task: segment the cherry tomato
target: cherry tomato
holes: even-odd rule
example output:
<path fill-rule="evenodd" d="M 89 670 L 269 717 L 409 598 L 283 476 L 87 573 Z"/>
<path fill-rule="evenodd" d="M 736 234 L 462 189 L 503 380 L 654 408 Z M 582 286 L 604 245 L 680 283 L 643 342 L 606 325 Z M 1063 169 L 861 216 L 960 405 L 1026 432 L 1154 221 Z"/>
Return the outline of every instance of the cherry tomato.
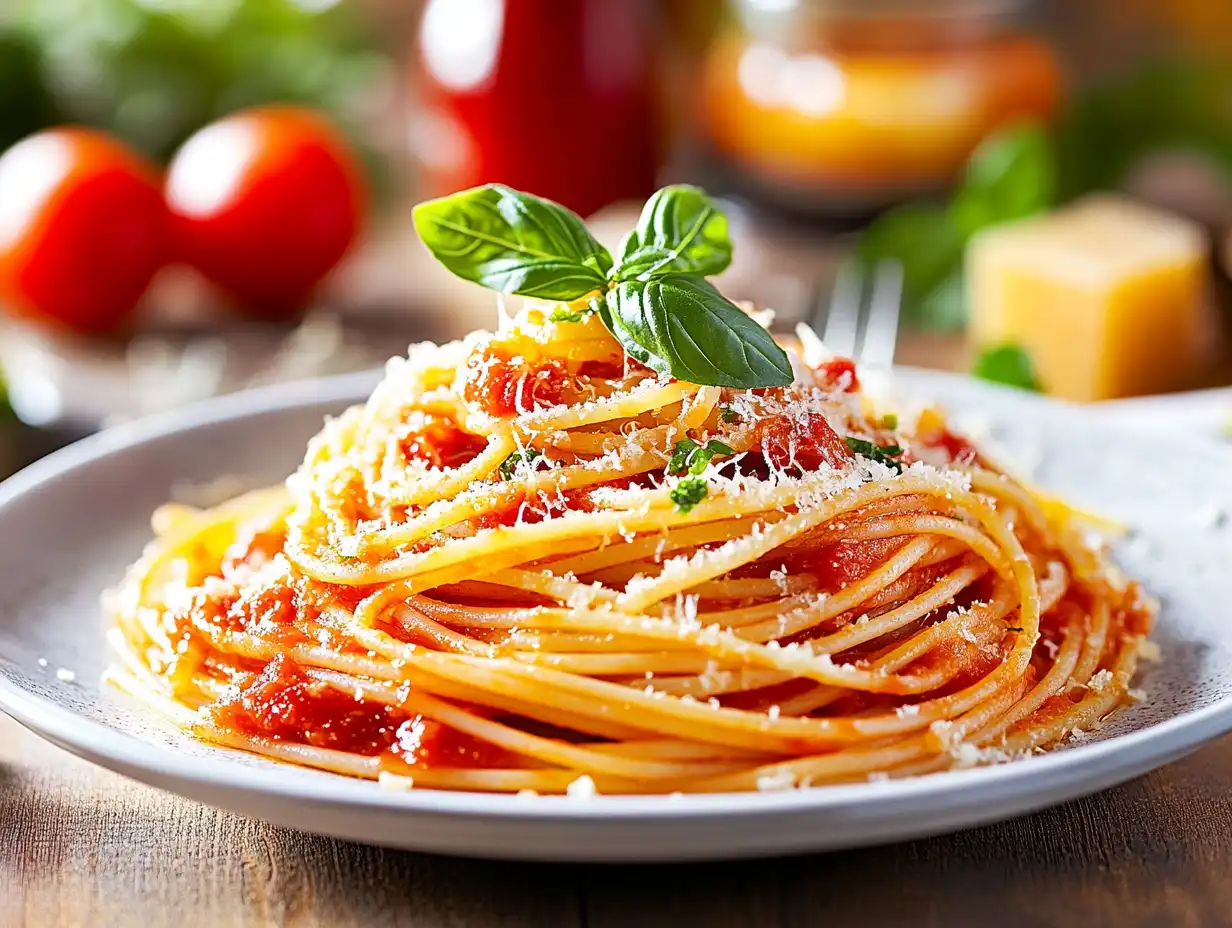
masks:
<path fill-rule="evenodd" d="M 156 168 L 113 138 L 91 129 L 65 127 L 38 133 L 16 144 L 0 158 L 0 297 L 10 308 L 27 317 L 87 332 L 113 330 L 129 314 L 165 260 L 168 222 Z"/>
<path fill-rule="evenodd" d="M 316 285 L 345 255 L 362 227 L 366 196 L 360 164 L 342 134 L 313 111 L 287 105 L 241 111 L 201 129 L 182 146 L 168 169 L 165 196 L 175 227 L 178 257 L 192 265 L 252 313 L 266 317 L 282 317 L 302 308 Z"/>

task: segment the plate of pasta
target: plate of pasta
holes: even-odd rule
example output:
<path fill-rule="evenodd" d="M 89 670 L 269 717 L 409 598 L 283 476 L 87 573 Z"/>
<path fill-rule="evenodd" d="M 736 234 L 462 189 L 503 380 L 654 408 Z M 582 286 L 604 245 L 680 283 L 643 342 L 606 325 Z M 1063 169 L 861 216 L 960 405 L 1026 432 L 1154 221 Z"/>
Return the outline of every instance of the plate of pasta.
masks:
<path fill-rule="evenodd" d="M 647 860 L 716 858 L 845 847 L 929 834 L 1007 817 L 1110 786 L 1164 764 L 1232 728 L 1232 632 L 1226 625 L 1232 461 L 1216 447 L 1118 431 L 1090 411 L 945 374 L 863 372 L 804 330 L 774 339 L 756 313 L 728 302 L 708 280 L 731 254 L 721 213 L 694 187 L 661 190 L 614 259 L 560 206 L 491 186 L 423 205 L 415 218 L 426 243 L 456 274 L 528 300 L 491 330 L 443 345 L 415 345 L 382 372 L 252 391 L 108 431 L 45 459 L 0 488 L 5 623 L 0 628 L 0 708 L 66 749 L 148 783 L 266 820 L 360 840 L 431 851 L 540 859 Z"/>

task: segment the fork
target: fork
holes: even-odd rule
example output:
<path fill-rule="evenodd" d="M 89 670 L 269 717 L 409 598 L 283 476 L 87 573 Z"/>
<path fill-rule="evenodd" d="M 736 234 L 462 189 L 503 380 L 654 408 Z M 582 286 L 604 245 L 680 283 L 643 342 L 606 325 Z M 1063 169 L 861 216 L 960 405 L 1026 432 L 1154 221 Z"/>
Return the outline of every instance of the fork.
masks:
<path fill-rule="evenodd" d="M 902 266 L 897 260 L 884 259 L 870 269 L 855 260 L 847 260 L 840 266 L 827 302 L 820 284 L 804 317 L 816 331 L 824 322 L 823 342 L 828 350 L 837 355 L 849 357 L 864 368 L 889 368 L 894 360 L 903 285 Z"/>

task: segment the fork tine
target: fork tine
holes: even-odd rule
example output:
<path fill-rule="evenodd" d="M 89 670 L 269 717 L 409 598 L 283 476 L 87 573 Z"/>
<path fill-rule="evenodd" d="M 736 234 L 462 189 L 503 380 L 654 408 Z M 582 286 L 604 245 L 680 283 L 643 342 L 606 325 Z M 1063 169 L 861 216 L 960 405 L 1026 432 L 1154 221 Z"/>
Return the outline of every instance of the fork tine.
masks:
<path fill-rule="evenodd" d="M 860 348 L 858 361 L 868 366 L 889 367 L 893 363 L 897 338 L 897 331 L 901 302 L 903 279 L 902 265 L 896 260 L 883 260 L 876 265 L 872 287 L 872 293 L 868 309 L 863 342 Z"/>
<path fill-rule="evenodd" d="M 861 317 L 864 286 L 864 272 L 857 261 L 845 261 L 839 268 L 830 299 L 823 341 L 828 349 L 838 355 L 854 356 Z"/>

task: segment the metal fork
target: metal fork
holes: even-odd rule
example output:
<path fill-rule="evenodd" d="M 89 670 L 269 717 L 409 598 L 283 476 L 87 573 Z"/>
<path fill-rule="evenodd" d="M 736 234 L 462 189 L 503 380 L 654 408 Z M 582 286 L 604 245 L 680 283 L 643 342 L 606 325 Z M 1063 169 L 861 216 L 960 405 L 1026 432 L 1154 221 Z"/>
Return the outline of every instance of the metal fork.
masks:
<path fill-rule="evenodd" d="M 854 260 L 845 261 L 840 267 L 827 302 L 820 286 L 805 317 L 815 331 L 824 324 L 823 344 L 834 354 L 849 357 L 865 368 L 889 368 L 893 363 L 897 339 L 903 280 L 901 263 L 886 258 L 869 269 Z"/>

